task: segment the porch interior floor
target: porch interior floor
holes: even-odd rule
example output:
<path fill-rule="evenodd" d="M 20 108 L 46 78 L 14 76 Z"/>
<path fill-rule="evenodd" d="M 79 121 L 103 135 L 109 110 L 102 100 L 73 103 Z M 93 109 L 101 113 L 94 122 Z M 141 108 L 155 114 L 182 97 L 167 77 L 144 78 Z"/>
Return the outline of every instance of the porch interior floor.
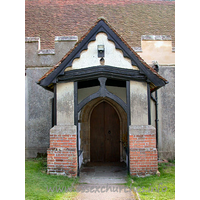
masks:
<path fill-rule="evenodd" d="M 79 181 L 80 183 L 97 184 L 119 184 L 126 183 L 127 173 L 127 168 L 125 163 L 123 162 L 89 162 L 81 167 L 80 172 L 80 177 Z"/>

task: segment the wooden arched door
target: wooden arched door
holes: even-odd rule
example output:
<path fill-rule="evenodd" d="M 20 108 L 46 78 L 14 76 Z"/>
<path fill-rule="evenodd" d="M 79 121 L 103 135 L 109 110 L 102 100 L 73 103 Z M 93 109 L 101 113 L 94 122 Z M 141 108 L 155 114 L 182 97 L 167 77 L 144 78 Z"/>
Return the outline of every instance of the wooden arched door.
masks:
<path fill-rule="evenodd" d="M 90 156 L 91 162 L 119 162 L 120 160 L 120 123 L 118 115 L 114 108 L 111 105 L 106 102 L 103 102 L 96 106 L 92 112 L 90 122 Z"/>

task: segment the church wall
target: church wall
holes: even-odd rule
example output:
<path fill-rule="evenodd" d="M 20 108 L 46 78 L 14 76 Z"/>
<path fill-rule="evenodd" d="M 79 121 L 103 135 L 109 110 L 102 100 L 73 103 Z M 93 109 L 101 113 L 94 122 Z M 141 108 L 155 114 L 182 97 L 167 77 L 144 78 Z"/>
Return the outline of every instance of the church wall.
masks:
<path fill-rule="evenodd" d="M 49 146 L 49 130 L 52 125 L 52 118 L 51 114 L 52 110 L 52 103 L 53 93 L 44 89 L 40 86 L 35 83 L 45 72 L 50 69 L 46 67 L 41 68 L 26 68 L 25 85 L 25 154 L 26 158 L 32 158 L 37 156 L 37 153 L 46 153 L 46 151 Z"/>
<path fill-rule="evenodd" d="M 171 37 L 170 36 L 156 35 L 158 36 L 150 35 L 142 35 L 141 38 L 141 52 L 138 52 L 139 55 L 149 64 L 151 64 L 153 60 L 156 60 L 159 64 L 160 65 L 174 65 L 175 61 L 175 52 L 173 46 L 172 48 L 172 44 Z"/>
<path fill-rule="evenodd" d="M 73 48 L 78 39 L 77 36 L 56 36 L 55 39 L 55 48 L 53 49 L 40 49 L 40 38 L 38 37 L 26 37 L 25 40 L 25 63 L 26 67 L 47 67 L 47 66 L 51 67 L 59 62 L 66 53 L 72 48 Z"/>
<path fill-rule="evenodd" d="M 36 37 L 30 37 L 25 39 L 25 102 L 25 157 L 30 158 L 37 157 L 37 153 L 46 153 L 49 146 L 49 139 L 50 141 L 49 131 L 52 126 L 52 99 L 54 96 L 53 92 L 48 91 L 43 88 L 37 84 L 37 81 L 54 65 L 72 48 L 77 40 L 77 36 L 55 37 L 55 49 L 45 50 L 40 50 L 40 38 Z"/>
<path fill-rule="evenodd" d="M 160 71 L 158 72 L 170 82 L 166 85 L 158 90 L 158 105 L 159 109 L 158 116 L 159 114 L 158 131 L 158 147 L 159 155 L 160 159 L 175 159 L 175 67 L 173 66 L 160 66 Z"/>

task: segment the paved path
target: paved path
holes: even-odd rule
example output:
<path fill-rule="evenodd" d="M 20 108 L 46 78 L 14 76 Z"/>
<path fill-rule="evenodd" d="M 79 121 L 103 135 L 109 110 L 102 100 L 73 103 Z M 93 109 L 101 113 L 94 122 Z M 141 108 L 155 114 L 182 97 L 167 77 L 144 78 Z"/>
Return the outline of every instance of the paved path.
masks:
<path fill-rule="evenodd" d="M 92 184 L 81 184 L 77 186 L 77 190 L 79 193 L 75 200 L 135 200 L 135 196 L 134 195 L 131 191 L 130 189 L 123 185 L 113 185 L 109 184 L 103 185 L 96 184 L 98 185 Z"/>
<path fill-rule="evenodd" d="M 78 190 L 78 196 L 73 200 L 136 200 L 135 196 L 131 190 L 127 187 L 122 184 L 126 183 L 127 171 L 126 167 L 122 164 L 113 164 L 113 166 L 108 165 L 104 164 L 103 166 L 101 165 L 97 166 L 99 165 L 94 166 L 89 164 L 81 169 L 80 177 L 79 181 L 80 183 L 76 188 L 77 192 Z"/>

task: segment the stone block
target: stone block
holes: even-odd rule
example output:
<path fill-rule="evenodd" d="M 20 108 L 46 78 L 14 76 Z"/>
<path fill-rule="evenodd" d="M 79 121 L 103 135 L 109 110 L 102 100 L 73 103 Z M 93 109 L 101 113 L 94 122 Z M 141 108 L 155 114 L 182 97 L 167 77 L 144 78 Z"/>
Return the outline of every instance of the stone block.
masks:
<path fill-rule="evenodd" d="M 150 125 L 132 125 L 130 126 L 129 127 L 129 135 L 155 135 L 156 133 L 156 131 L 155 127 L 154 127 Z"/>
<path fill-rule="evenodd" d="M 76 126 L 74 125 L 65 125 L 67 126 L 63 125 L 58 125 L 54 126 L 54 127 L 50 129 L 50 135 L 76 135 Z"/>

